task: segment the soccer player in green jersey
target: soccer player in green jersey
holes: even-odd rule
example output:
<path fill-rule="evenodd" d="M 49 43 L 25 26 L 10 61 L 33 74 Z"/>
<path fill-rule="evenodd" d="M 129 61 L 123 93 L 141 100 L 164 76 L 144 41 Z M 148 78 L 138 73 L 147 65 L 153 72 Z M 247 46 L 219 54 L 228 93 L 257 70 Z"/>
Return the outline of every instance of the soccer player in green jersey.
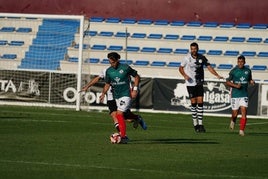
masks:
<path fill-rule="evenodd" d="M 247 120 L 247 116 L 248 98 L 248 85 L 249 83 L 253 85 L 255 84 L 254 80 L 252 80 L 252 74 L 250 69 L 244 66 L 246 62 L 245 61 L 245 57 L 241 55 L 237 59 L 237 66 L 230 71 L 229 76 L 226 80 L 226 84 L 231 87 L 231 97 L 232 115 L 230 125 L 230 129 L 233 130 L 236 122 L 237 117 L 239 112 L 239 107 L 241 112 L 240 126 L 239 135 L 241 136 L 245 136 L 244 132 Z"/>
<path fill-rule="evenodd" d="M 113 95 L 114 99 L 116 100 L 117 108 L 116 118 L 117 118 L 119 125 L 120 132 L 121 138 L 121 143 L 127 143 L 128 139 L 126 135 L 126 126 L 123 113 L 124 114 L 130 107 L 131 103 L 131 98 L 136 98 L 136 97 L 138 93 L 138 88 L 140 80 L 140 76 L 138 74 L 136 70 L 132 69 L 129 65 L 125 64 L 122 64 L 119 62 L 120 56 L 117 52 L 112 52 L 108 54 L 108 58 L 111 66 L 106 70 L 105 81 L 106 83 L 103 89 L 102 95 L 100 96 L 100 100 L 103 101 L 105 95 L 111 86 L 112 87 Z M 131 76 L 134 77 L 134 85 L 133 89 L 134 90 L 130 89 L 130 80 Z"/>

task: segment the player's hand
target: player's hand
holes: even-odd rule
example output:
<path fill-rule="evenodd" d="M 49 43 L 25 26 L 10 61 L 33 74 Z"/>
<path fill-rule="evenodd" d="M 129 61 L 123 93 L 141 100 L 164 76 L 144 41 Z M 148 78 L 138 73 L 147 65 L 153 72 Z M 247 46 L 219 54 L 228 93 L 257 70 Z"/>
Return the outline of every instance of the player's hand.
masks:
<path fill-rule="evenodd" d="M 241 87 L 241 83 L 237 83 L 239 84 L 236 84 L 236 88 L 240 89 Z"/>
<path fill-rule="evenodd" d="M 131 98 L 134 99 L 137 97 L 138 93 L 138 91 L 136 90 L 131 90 Z"/>
<path fill-rule="evenodd" d="M 255 81 L 253 80 L 251 80 L 250 83 L 251 85 L 255 85 Z"/>
<path fill-rule="evenodd" d="M 225 78 L 219 75 L 217 75 L 217 78 L 219 79 L 223 79 Z"/>

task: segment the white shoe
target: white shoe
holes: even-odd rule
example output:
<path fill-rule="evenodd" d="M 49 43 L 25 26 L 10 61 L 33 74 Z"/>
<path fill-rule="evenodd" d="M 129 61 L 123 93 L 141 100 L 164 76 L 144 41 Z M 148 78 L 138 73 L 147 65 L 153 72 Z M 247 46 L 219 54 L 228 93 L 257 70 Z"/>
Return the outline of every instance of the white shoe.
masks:
<path fill-rule="evenodd" d="M 245 134 L 243 130 L 240 130 L 239 133 L 240 136 L 244 136 Z"/>
<path fill-rule="evenodd" d="M 235 124 L 231 119 L 230 126 L 229 125 L 230 129 L 230 130 L 234 130 Z"/>

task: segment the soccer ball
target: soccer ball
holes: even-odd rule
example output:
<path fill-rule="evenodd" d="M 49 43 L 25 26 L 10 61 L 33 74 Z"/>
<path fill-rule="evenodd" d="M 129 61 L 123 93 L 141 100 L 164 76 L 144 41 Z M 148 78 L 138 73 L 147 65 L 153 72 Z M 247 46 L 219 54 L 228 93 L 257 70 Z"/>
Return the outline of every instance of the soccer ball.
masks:
<path fill-rule="evenodd" d="M 120 143 L 121 139 L 121 137 L 119 133 L 114 133 L 110 135 L 110 140 L 112 144 L 115 144 Z"/>

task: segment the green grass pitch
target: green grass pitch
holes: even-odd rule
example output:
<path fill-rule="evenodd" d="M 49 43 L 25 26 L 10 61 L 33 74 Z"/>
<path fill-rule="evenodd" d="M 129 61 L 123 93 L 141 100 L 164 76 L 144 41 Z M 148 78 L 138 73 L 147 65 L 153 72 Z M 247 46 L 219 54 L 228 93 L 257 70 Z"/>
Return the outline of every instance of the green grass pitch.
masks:
<path fill-rule="evenodd" d="M 194 132 L 190 115 L 151 113 L 140 113 L 148 125 L 148 130 L 144 131 L 140 127 L 136 130 L 132 129 L 132 124 L 127 124 L 127 134 L 131 141 L 127 144 L 110 144 L 109 135 L 114 132 L 112 121 L 107 112 L 78 112 L 71 110 L 49 108 L 27 107 L 0 106 L 0 178 L 4 179 L 11 178 L 85 178 L 241 178 L 245 179 L 268 178 L 268 119 L 249 119 L 246 129 L 246 135 L 242 137 L 238 135 L 238 125 L 233 133 L 228 129 L 229 118 L 204 116 L 204 122 L 207 132 L 199 134 Z"/>

